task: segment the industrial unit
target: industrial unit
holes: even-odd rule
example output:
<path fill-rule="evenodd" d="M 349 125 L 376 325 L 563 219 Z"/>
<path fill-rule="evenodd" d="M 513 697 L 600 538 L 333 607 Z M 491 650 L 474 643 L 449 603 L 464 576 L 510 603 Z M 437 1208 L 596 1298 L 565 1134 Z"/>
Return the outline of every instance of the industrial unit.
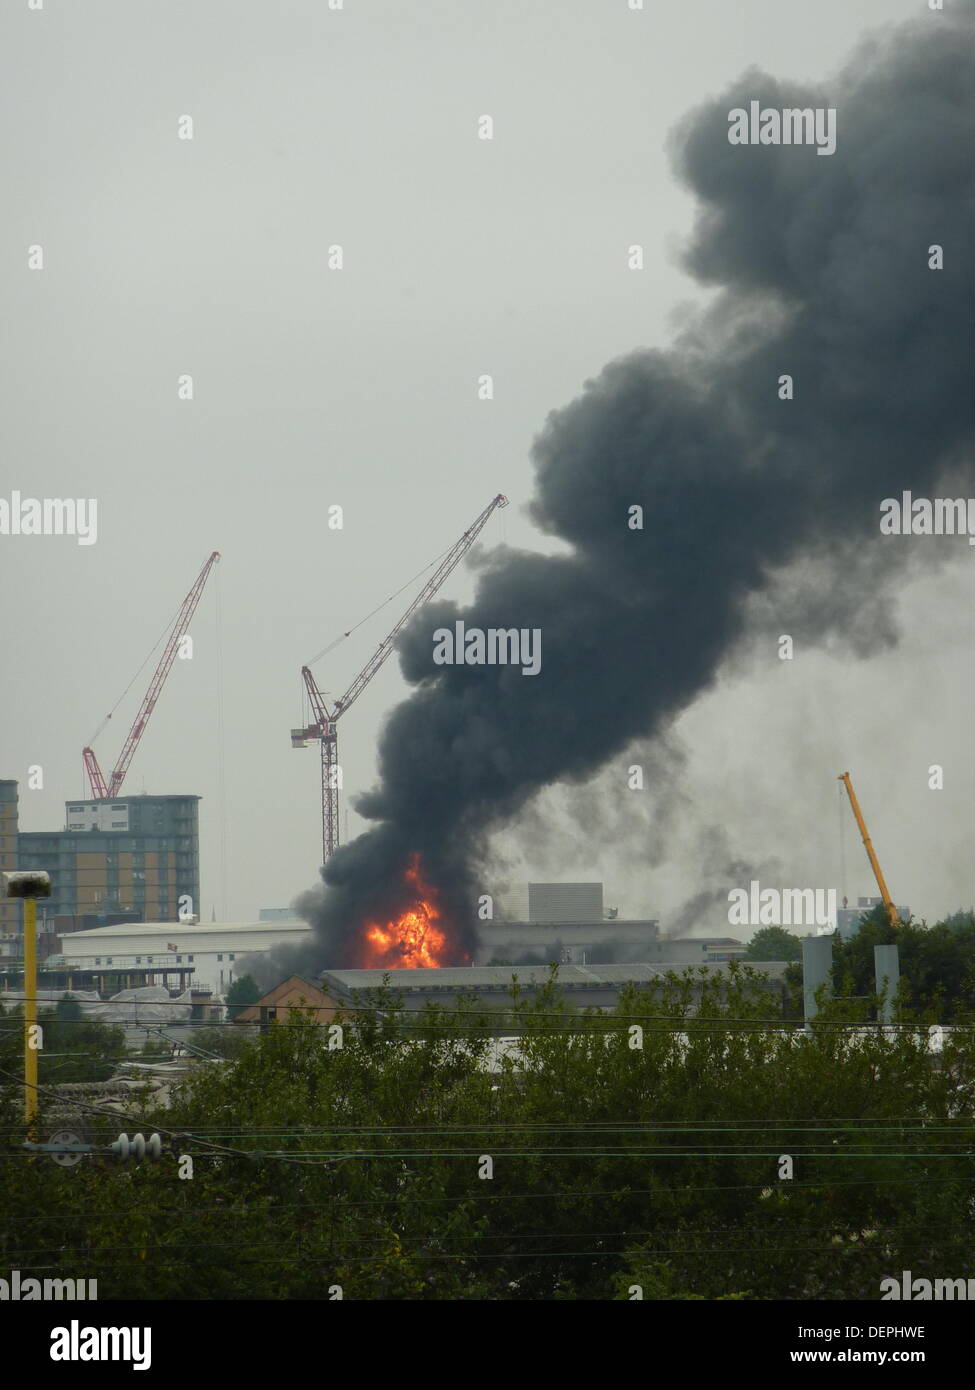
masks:
<path fill-rule="evenodd" d="M 451 968 L 396 970 L 333 970 L 320 973 L 321 988 L 331 1005 L 369 1005 L 373 991 L 384 986 L 384 973 L 388 974 L 388 988 L 399 997 L 407 1011 L 419 1011 L 431 1003 L 449 1008 L 473 994 L 488 1007 L 500 1007 L 511 1000 L 512 980 L 516 974 L 519 991 L 528 996 L 548 985 L 552 977 L 548 967 L 524 967 L 514 970 L 504 967 Z M 641 964 L 584 968 L 568 965 L 558 967 L 557 986 L 577 1008 L 615 1009 L 622 991 L 628 987 L 647 988 L 662 981 L 669 972 L 666 966 Z M 785 962 L 759 962 L 753 968 L 767 979 L 757 987 L 772 994 L 778 1008 L 784 1000 Z M 701 967 L 707 977 L 728 975 L 728 963 L 713 963 Z"/>
<path fill-rule="evenodd" d="M 655 920 L 553 920 L 544 921 L 479 923 L 476 964 L 513 963 L 518 959 L 534 956 L 539 961 L 563 961 L 581 964 L 622 959 L 647 960 L 658 958 L 651 954 L 658 941 L 659 923 Z"/>
<path fill-rule="evenodd" d="M 192 983 L 195 988 L 208 988 L 222 995 L 236 979 L 247 972 L 247 956 L 306 941 L 311 930 L 305 922 L 176 923 L 160 922 L 114 925 L 62 936 L 60 954 L 44 963 L 51 968 L 109 969 L 116 972 L 147 971 L 159 976 L 183 967 L 192 967 Z"/>
<path fill-rule="evenodd" d="M 269 952 L 280 946 L 308 944 L 312 930 L 306 921 L 293 918 L 232 923 L 122 923 L 61 935 L 59 952 L 44 962 L 49 968 L 67 968 L 159 971 L 192 964 L 194 985 L 224 994 L 235 979 L 248 972 L 247 956 Z M 684 969 L 691 965 L 723 964 L 742 955 L 745 945 L 730 938 L 696 938 L 656 941 L 656 923 L 601 923 L 606 939 L 615 942 L 617 928 L 635 927 L 633 941 L 634 961 L 663 971 Z M 478 957 L 499 955 L 495 938 L 535 949 L 542 959 L 538 966 L 518 966 L 518 971 L 546 970 L 545 960 L 561 963 L 564 959 L 557 951 L 544 955 L 559 939 L 576 941 L 574 965 L 580 965 L 587 950 L 586 963 L 599 973 L 609 968 L 593 958 L 600 955 L 599 929 L 590 924 L 504 924 L 498 927 L 480 925 L 481 949 Z M 456 967 L 472 979 L 481 965 L 479 960 L 474 966 Z M 511 964 L 489 967 L 510 978 Z M 513 938 L 508 933 L 523 928 L 531 934 Z M 634 966 L 620 965 L 626 971 Z"/>

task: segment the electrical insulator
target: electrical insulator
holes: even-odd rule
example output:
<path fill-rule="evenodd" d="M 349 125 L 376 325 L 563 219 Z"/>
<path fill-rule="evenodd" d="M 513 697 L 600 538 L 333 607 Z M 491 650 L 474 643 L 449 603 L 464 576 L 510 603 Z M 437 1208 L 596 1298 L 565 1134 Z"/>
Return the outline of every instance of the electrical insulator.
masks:
<path fill-rule="evenodd" d="M 148 1141 L 143 1134 L 139 1133 L 133 1136 L 131 1140 L 124 1132 L 110 1147 L 111 1151 L 123 1160 L 133 1157 L 140 1160 L 147 1156 L 152 1159 L 157 1159 L 161 1156 L 162 1146 L 161 1136 L 157 1133 L 150 1134 Z"/>

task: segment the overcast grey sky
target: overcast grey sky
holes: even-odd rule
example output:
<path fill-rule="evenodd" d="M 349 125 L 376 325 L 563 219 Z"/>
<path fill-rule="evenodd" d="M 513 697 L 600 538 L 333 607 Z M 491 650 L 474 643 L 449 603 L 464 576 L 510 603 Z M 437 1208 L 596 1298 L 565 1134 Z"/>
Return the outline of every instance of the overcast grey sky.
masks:
<path fill-rule="evenodd" d="M 2 495 L 98 498 L 98 543 L 84 548 L 68 537 L 0 537 L 4 648 L 0 672 L 0 776 L 20 780 L 22 829 L 60 828 L 64 800 L 84 792 L 81 749 L 167 624 L 210 550 L 224 554 L 192 626 L 195 660 L 176 664 L 124 790 L 201 794 L 202 916 L 238 919 L 289 901 L 315 880 L 320 846 L 318 750 L 291 751 L 288 730 L 299 721 L 299 666 L 444 550 L 499 490 L 513 502 L 482 539 L 550 549 L 521 513 L 532 489 L 529 445 L 551 409 L 569 401 L 606 361 L 639 346 L 666 345 L 699 291 L 675 263 L 694 210 L 668 164 L 667 134 L 683 115 L 753 63 L 783 79 L 826 79 L 873 24 L 928 15 L 926 0 L 702 0 L 629 11 L 625 0 L 348 0 L 339 12 L 320 0 L 45 0 L 41 11 L 7 0 L 0 15 L 3 121 Z M 779 867 L 790 884 L 839 883 L 836 773 L 851 767 L 896 899 L 933 914 L 971 901 L 970 809 L 975 791 L 967 705 L 974 634 L 968 570 L 961 562 L 905 593 L 900 648 L 865 662 L 817 654 L 797 673 L 746 660 L 680 721 L 679 835 L 662 863 L 647 862 L 652 803 L 614 833 L 614 849 L 590 853 L 571 816 L 581 792 L 542 798 L 550 844 L 512 832 L 500 842 L 514 876 L 602 877 L 625 913 L 666 915 L 696 890 L 703 828 L 723 824 L 733 853 Z M 376 732 L 406 687 L 392 659 L 339 728 L 349 833 L 361 825 L 350 801 L 374 781 Z M 337 697 L 398 615 L 406 593 L 315 669 L 321 686 Z M 111 768 L 151 670 L 150 664 L 96 747 L 104 769 Z M 220 880 L 219 668 L 225 711 L 226 894 Z M 855 839 L 847 832 L 848 891 L 874 891 Z M 927 766 L 945 763 L 946 791 L 927 792 Z M 644 244 L 646 270 L 628 272 L 625 248 Z M 459 570 L 443 593 L 466 598 L 472 577 Z M 44 791 L 27 791 L 27 765 L 44 766 Z M 477 400 L 479 374 L 494 375 L 495 400 Z M 193 374 L 193 402 L 176 399 L 179 374 Z M 29 245 L 44 246 L 44 271 L 27 270 Z M 481 114 L 494 117 L 494 141 L 476 139 Z M 327 529 L 327 508 L 344 506 L 344 530 Z M 344 269 L 328 271 L 328 246 L 342 244 Z M 176 138 L 180 116 L 193 116 L 193 141 Z"/>

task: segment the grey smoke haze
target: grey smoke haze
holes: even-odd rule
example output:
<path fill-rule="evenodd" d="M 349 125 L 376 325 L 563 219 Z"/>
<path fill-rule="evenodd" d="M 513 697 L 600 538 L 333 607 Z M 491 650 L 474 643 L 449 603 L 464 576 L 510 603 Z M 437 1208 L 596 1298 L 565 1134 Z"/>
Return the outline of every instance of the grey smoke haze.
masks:
<path fill-rule="evenodd" d="M 935 564 L 949 553 L 950 542 L 883 543 L 878 527 L 880 501 L 908 490 L 923 497 L 972 493 L 974 404 L 970 366 L 975 118 L 975 6 L 965 2 L 936 24 L 916 22 L 863 46 L 828 89 L 797 88 L 753 69 L 683 121 L 674 138 L 674 165 L 700 206 L 685 266 L 698 280 L 721 289 L 714 304 L 669 351 L 640 351 L 609 364 L 576 401 L 551 414 L 533 448 L 538 486 L 529 511 L 538 526 L 571 547 L 565 556 L 496 549 L 481 560 L 478 589 L 470 607 L 440 601 L 423 610 L 401 641 L 401 669 L 417 690 L 390 715 L 381 740 L 379 785 L 356 805 L 377 826 L 337 852 L 324 873 L 326 884 L 299 901 L 315 932 L 314 944 L 287 955 L 293 969 L 357 964 L 355 931 L 363 917 L 395 911 L 405 857 L 418 850 L 457 930 L 457 960 L 472 949 L 473 905 L 484 884 L 489 833 L 548 785 L 583 780 L 638 738 L 653 737 L 709 687 L 769 594 L 788 593 L 788 631 L 799 641 L 842 639 L 864 654 L 896 638 L 887 600 L 908 563 Z M 755 98 L 765 106 L 836 106 L 838 151 L 824 160 L 809 149 L 730 146 L 727 112 Z M 431 633 L 458 620 L 479 627 L 538 627 L 542 633 L 542 672 L 530 681 L 508 667 L 434 667 Z M 946 270 L 928 269 L 928 246 L 944 244 Z M 795 379 L 796 399 L 779 400 L 777 381 L 786 372 Z M 644 530 L 627 529 L 628 508 L 644 507 Z M 857 618 L 869 590 L 869 623 Z"/>
<path fill-rule="evenodd" d="M 728 928 L 728 886 L 748 883 L 754 878 L 776 881 L 776 864 L 772 861 L 764 861 L 761 865 L 743 859 L 732 851 L 728 830 L 723 825 L 711 825 L 700 830 L 696 836 L 697 888 L 669 914 L 661 930 L 661 939 L 678 938 L 696 934 L 735 935 Z"/>
<path fill-rule="evenodd" d="M 638 963 L 645 960 L 645 953 L 638 944 L 618 937 L 602 937 L 586 951 L 586 965 L 601 965 Z M 563 942 L 557 940 L 544 950 L 525 950 L 513 953 L 499 948 L 487 965 L 540 966 L 560 963 L 571 958 Z"/>

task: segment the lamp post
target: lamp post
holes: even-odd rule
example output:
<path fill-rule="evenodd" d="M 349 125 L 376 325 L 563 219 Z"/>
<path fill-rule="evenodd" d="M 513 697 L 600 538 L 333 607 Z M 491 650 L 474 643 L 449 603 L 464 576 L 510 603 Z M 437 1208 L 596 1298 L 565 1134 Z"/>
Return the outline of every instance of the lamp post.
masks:
<path fill-rule="evenodd" d="M 39 1103 L 38 1088 L 38 1039 L 36 1034 L 37 1010 L 36 899 L 51 896 L 51 883 L 49 875 L 44 871 L 32 872 L 16 871 L 3 873 L 6 897 L 24 899 L 23 929 L 24 933 L 24 1109 L 26 1123 L 29 1129 L 36 1120 Z"/>

